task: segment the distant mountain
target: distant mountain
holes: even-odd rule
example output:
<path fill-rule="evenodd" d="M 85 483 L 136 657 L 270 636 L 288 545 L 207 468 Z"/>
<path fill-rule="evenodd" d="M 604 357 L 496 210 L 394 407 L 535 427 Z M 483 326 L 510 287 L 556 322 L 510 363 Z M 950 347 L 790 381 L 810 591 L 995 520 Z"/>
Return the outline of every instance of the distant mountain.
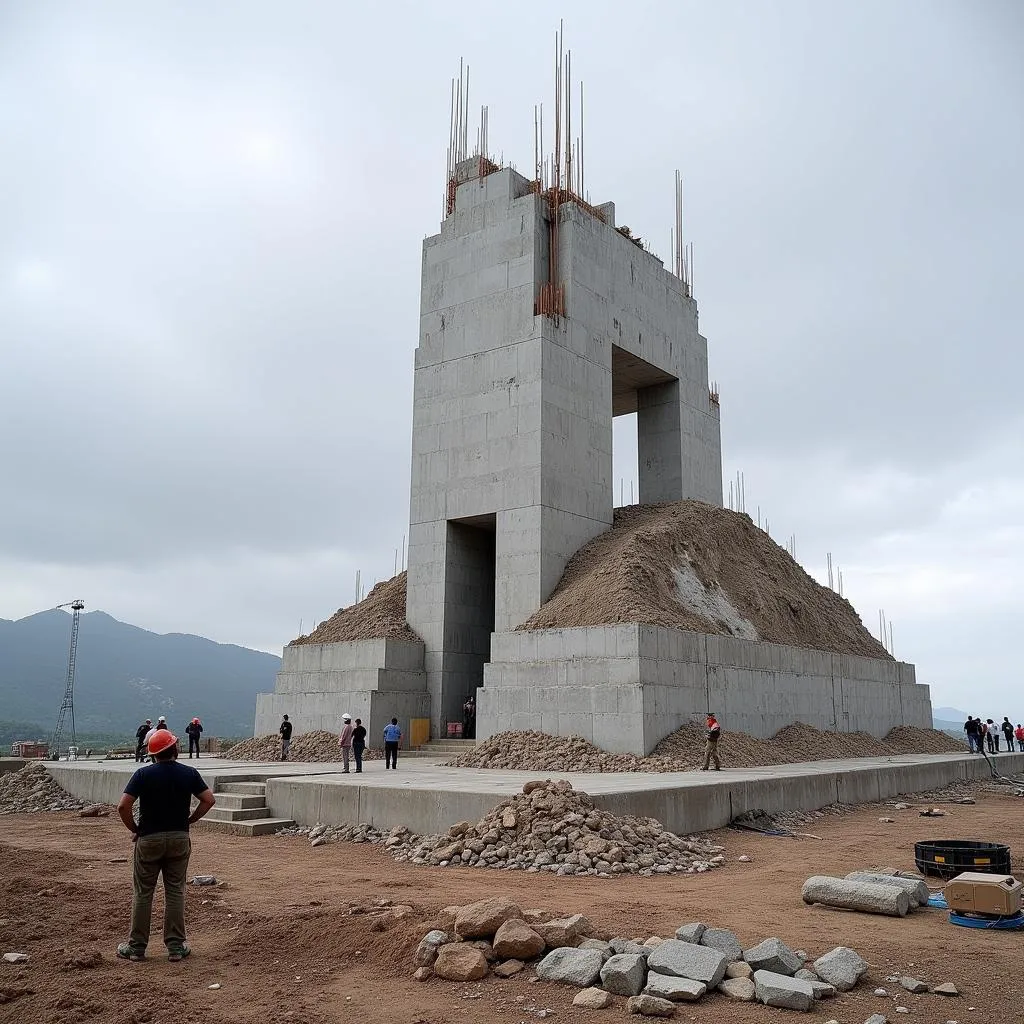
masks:
<path fill-rule="evenodd" d="M 957 723 L 958 727 L 962 727 L 968 716 L 967 712 L 951 707 L 937 707 L 932 710 L 933 720 L 941 720 L 947 722 L 953 722 Z"/>
<path fill-rule="evenodd" d="M 132 734 L 142 720 L 164 714 L 173 731 L 181 731 L 193 716 L 201 717 L 207 736 L 240 736 L 252 734 L 256 693 L 272 690 L 281 659 L 276 656 L 187 634 L 157 634 L 117 620 L 102 611 L 92 611 L 81 615 L 76 664 L 75 695 L 76 729 L 81 732 Z M 71 625 L 70 613 L 51 609 L 16 621 L 0 620 L 0 719 L 42 723 L 49 734 L 55 724 L 65 688 Z"/>

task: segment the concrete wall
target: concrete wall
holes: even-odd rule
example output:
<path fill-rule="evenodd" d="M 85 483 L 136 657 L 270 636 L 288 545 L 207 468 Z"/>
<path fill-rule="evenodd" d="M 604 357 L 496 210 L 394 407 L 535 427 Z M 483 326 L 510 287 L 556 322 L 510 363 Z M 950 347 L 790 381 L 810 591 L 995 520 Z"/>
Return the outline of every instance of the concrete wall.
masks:
<path fill-rule="evenodd" d="M 295 734 L 316 730 L 340 731 L 342 714 L 347 713 L 362 719 L 368 730 L 371 745 L 378 745 L 384 727 L 393 715 L 398 717 L 405 736 L 409 736 L 411 718 L 429 718 L 430 704 L 424 667 L 424 644 L 417 642 L 377 639 L 357 642 L 290 645 L 284 648 L 281 669 L 276 677 L 274 693 L 257 695 L 254 735 L 277 733 L 283 714 L 288 713 Z"/>
<path fill-rule="evenodd" d="M 514 632 L 492 636 L 492 659 L 485 669 L 485 686 L 478 696 L 477 734 L 480 739 L 508 729 L 537 729 L 555 735 L 578 735 L 614 752 L 649 753 L 658 741 L 687 722 L 699 721 L 709 708 L 717 713 L 724 728 L 768 738 L 784 726 L 799 721 L 824 729 L 867 732 L 880 737 L 899 724 L 931 728 L 929 687 L 916 684 L 913 666 L 888 660 L 859 658 L 787 646 L 707 635 L 662 627 L 625 625 Z"/>

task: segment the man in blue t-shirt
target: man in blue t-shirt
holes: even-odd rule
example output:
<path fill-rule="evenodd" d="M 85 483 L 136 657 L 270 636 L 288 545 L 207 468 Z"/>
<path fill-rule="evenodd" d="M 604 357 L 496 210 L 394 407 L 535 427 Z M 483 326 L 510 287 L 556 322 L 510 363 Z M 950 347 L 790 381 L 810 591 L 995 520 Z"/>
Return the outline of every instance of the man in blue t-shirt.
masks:
<path fill-rule="evenodd" d="M 385 750 L 385 769 L 392 768 L 397 770 L 397 755 L 402 735 L 397 718 L 392 718 L 391 722 L 385 727 L 383 735 Z"/>
<path fill-rule="evenodd" d="M 163 935 L 170 962 L 180 961 L 190 954 L 185 932 L 185 888 L 191 847 L 189 827 L 205 815 L 215 804 L 215 798 L 197 770 L 178 761 L 177 739 L 167 728 L 152 733 L 148 742 L 148 751 L 154 762 L 136 770 L 129 781 L 117 807 L 121 820 L 134 836 L 133 879 L 134 891 L 129 942 L 118 945 L 117 956 L 135 961 L 144 959 L 150 933 L 153 894 L 159 877 L 163 876 L 165 903 Z M 134 821 L 134 806 L 139 800 L 139 821 Z M 190 814 L 192 797 L 198 798 L 198 806 Z"/>

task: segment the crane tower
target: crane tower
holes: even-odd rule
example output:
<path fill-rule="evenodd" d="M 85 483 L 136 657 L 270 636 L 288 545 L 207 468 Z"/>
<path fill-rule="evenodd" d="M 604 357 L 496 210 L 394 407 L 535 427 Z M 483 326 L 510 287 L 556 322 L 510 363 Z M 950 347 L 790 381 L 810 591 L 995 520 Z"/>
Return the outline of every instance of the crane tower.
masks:
<path fill-rule="evenodd" d="M 76 656 L 80 613 L 85 607 L 84 600 L 77 599 L 57 606 L 58 609 L 71 607 L 72 611 L 72 624 L 67 674 L 65 690 L 56 725 L 50 744 L 50 754 L 52 758 L 59 759 L 66 718 L 70 713 L 71 747 L 76 745 L 74 706 L 74 685 L 76 662 Z"/>

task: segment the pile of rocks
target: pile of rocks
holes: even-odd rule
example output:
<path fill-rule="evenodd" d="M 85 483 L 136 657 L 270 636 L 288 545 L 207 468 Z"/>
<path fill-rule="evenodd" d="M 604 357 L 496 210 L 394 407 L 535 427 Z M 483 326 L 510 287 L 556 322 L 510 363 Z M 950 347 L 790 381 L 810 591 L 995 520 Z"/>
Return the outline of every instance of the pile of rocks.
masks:
<path fill-rule="evenodd" d="M 0 775 L 0 814 L 70 811 L 82 809 L 83 803 L 64 790 L 49 773 L 43 762 L 31 762 L 18 771 Z"/>
<path fill-rule="evenodd" d="M 725 862 L 721 847 L 697 837 L 681 837 L 669 832 L 655 819 L 616 815 L 596 807 L 588 794 L 575 790 L 567 780 L 533 780 L 523 785 L 523 792 L 496 806 L 480 822 L 458 822 L 443 836 L 416 841 L 412 838 L 393 847 L 397 860 L 441 866 L 471 866 L 606 877 L 622 874 L 655 875 L 675 872 L 702 873 Z"/>
<path fill-rule="evenodd" d="M 279 835 L 308 835 L 313 846 L 338 841 L 381 843 L 398 862 L 445 867 L 469 867 L 549 872 L 561 875 L 610 877 L 621 874 L 703 873 L 726 862 L 721 847 L 699 837 L 681 837 L 667 831 L 657 819 L 615 815 L 596 807 L 588 794 L 574 790 L 568 781 L 534 780 L 523 785 L 523 792 L 496 806 L 480 822 L 458 822 L 443 835 L 420 836 L 401 826 L 386 832 L 364 823 L 335 826 L 293 827 L 280 831 Z"/>
<path fill-rule="evenodd" d="M 424 936 L 415 954 L 415 978 L 423 982 L 435 977 L 456 982 L 477 981 L 491 972 L 504 979 L 520 973 L 534 959 L 537 979 L 579 987 L 574 1005 L 598 1009 L 610 1004 L 613 996 L 627 997 L 629 1013 L 666 1017 L 674 1016 L 677 1003 L 698 1001 L 709 991 L 718 991 L 732 999 L 804 1011 L 811 1010 L 817 1001 L 854 988 L 869 966 L 854 950 L 839 946 L 806 966 L 806 953 L 793 951 L 777 937 L 768 939 L 744 951 L 734 933 L 695 922 L 679 927 L 674 938 L 597 938 L 590 922 L 582 915 L 553 919 L 541 910 L 523 910 L 506 898 L 496 897 L 466 906 L 444 908 L 436 927 Z"/>

